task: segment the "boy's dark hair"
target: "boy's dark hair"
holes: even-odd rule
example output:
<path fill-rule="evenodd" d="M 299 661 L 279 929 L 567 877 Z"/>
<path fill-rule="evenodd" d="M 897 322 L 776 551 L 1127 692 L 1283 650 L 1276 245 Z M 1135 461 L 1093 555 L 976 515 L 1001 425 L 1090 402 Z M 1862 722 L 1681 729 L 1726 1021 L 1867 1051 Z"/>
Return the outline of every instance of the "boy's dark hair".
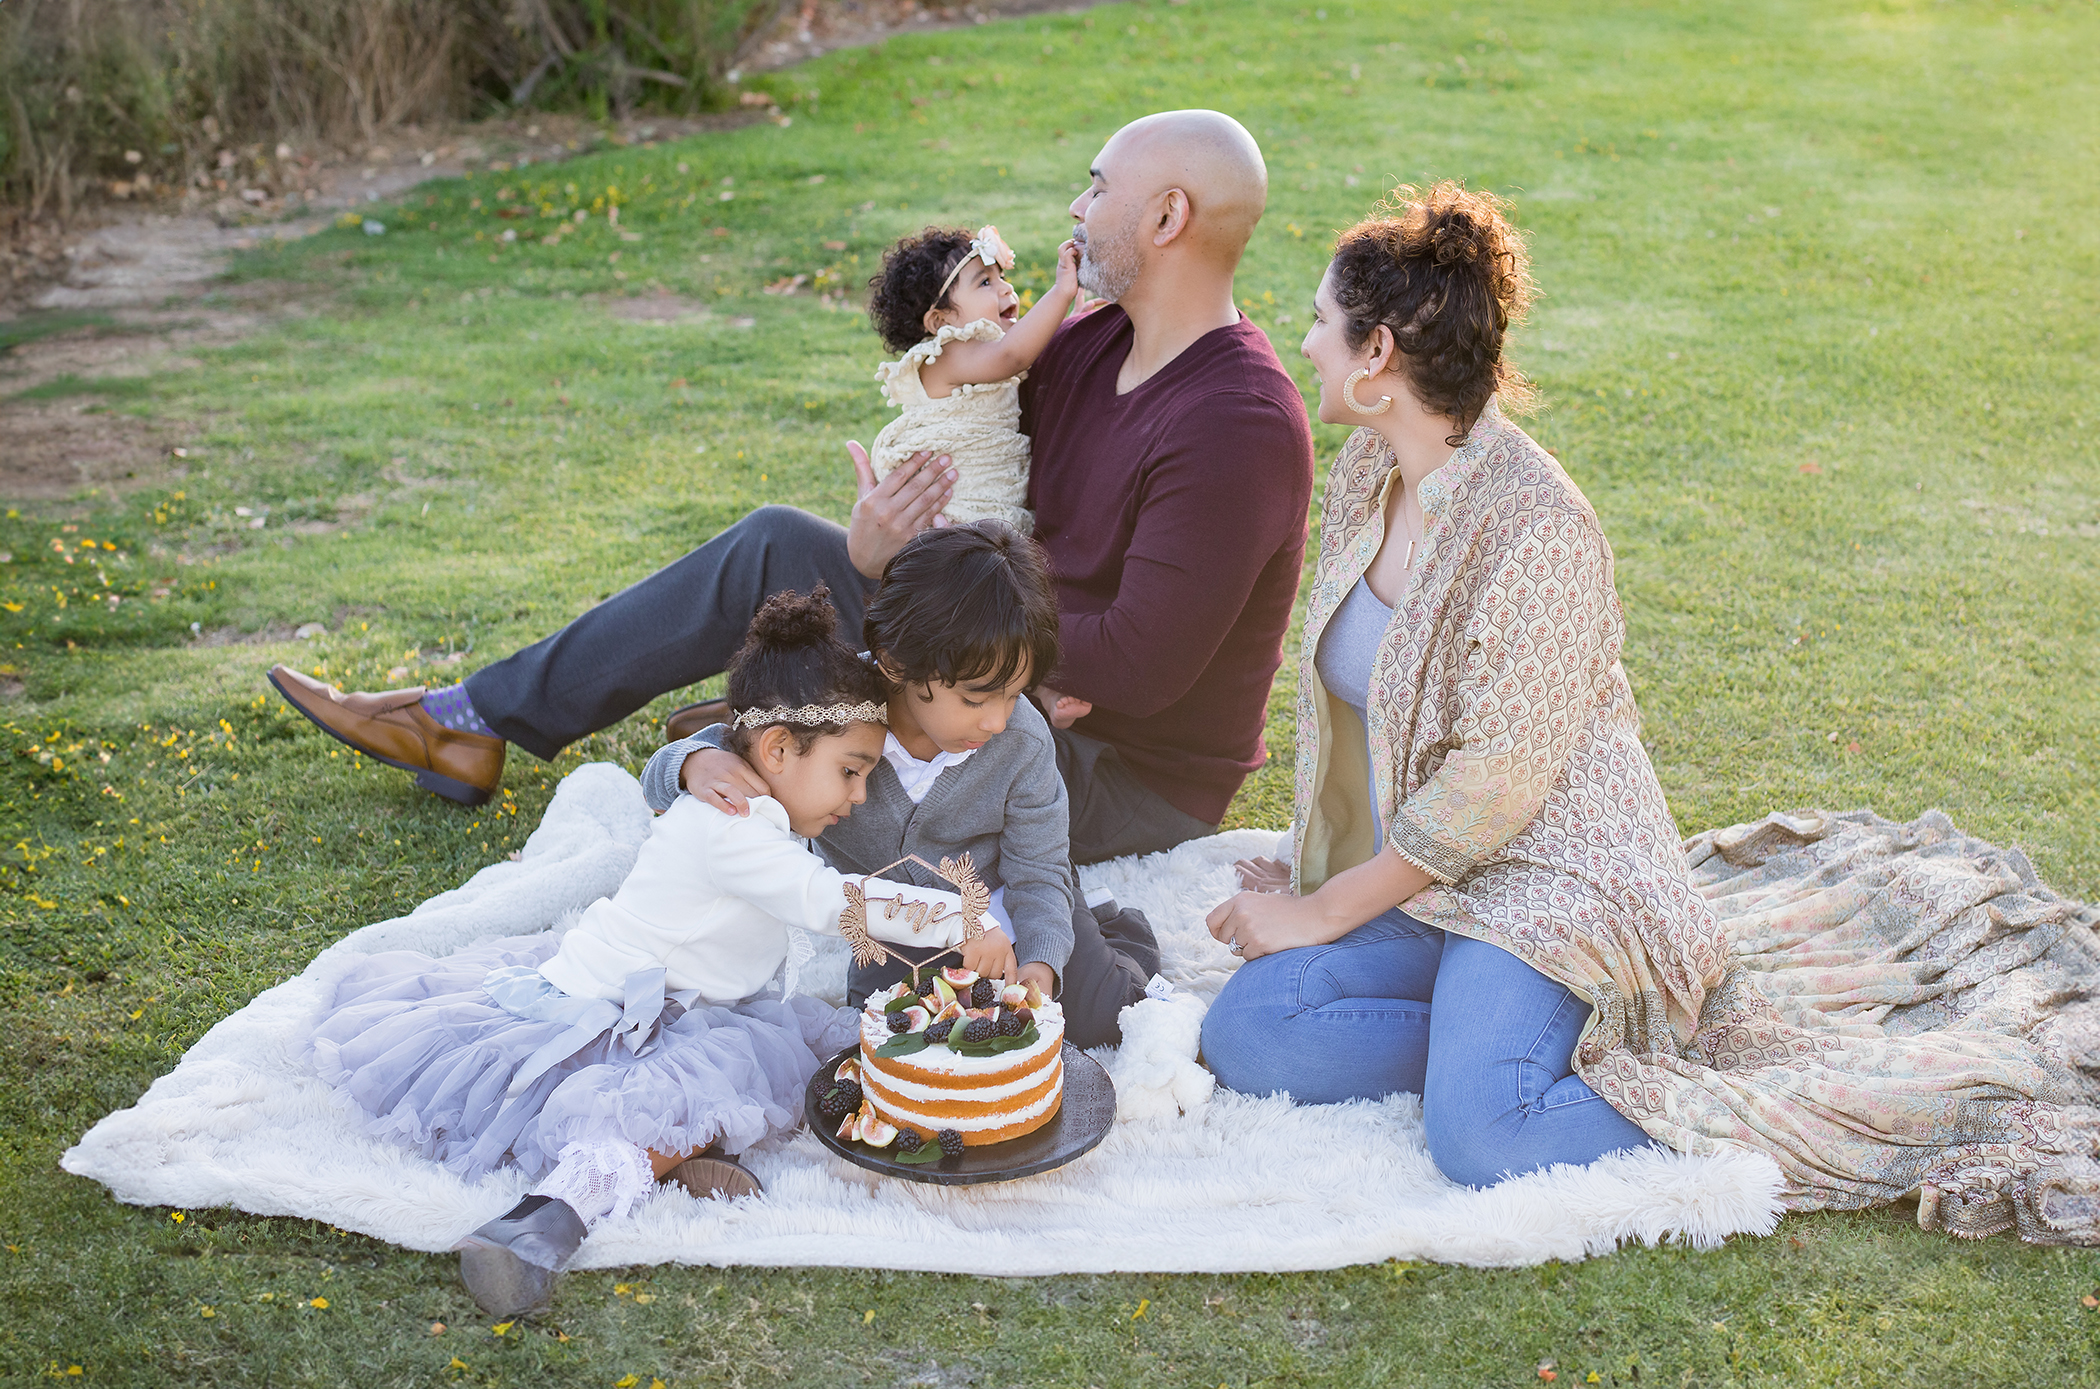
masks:
<path fill-rule="evenodd" d="M 924 324 L 925 314 L 949 304 L 949 288 L 943 288 L 948 275 L 968 251 L 975 233 L 967 229 L 928 227 L 920 236 L 904 238 L 885 252 L 881 272 L 871 279 L 870 319 L 887 349 L 903 353 L 930 336 Z"/>
<path fill-rule="evenodd" d="M 891 676 L 909 683 L 1002 686 L 1025 672 L 1030 689 L 1051 674 L 1059 660 L 1057 607 L 1042 550 L 1003 522 L 987 519 L 967 524 L 923 530 L 887 563 L 878 589 L 867 609 L 863 632 L 868 651 L 885 659 Z"/>
<path fill-rule="evenodd" d="M 891 692 L 887 681 L 871 663 L 862 660 L 837 637 L 837 613 L 821 583 L 806 596 L 792 591 L 774 594 L 761 605 L 728 669 L 727 698 L 731 711 L 813 705 L 886 703 Z M 805 753 L 818 738 L 843 733 L 845 723 L 810 726 L 788 723 L 797 753 Z M 729 750 L 747 757 L 757 735 L 772 724 L 739 727 L 726 739 Z"/>

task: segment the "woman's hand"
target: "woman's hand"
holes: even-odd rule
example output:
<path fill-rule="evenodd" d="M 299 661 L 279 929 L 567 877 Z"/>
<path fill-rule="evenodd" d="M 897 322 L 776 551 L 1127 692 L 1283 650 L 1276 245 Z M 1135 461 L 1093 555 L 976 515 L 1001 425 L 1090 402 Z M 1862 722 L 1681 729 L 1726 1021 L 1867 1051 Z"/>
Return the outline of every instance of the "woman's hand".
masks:
<path fill-rule="evenodd" d="M 681 765 L 680 786 L 702 803 L 732 815 L 748 815 L 750 797 L 770 795 L 770 789 L 741 757 L 722 749 L 704 747 L 690 754 Z"/>
<path fill-rule="evenodd" d="M 1012 944 L 1002 931 L 990 925 L 975 941 L 967 942 L 959 947 L 963 966 L 984 978 L 997 978 L 1008 985 L 1017 981 L 1018 969 Z"/>
<path fill-rule="evenodd" d="M 1244 890 L 1213 910 L 1206 919 L 1211 935 L 1248 961 L 1280 950 L 1331 942 L 1353 928 L 1330 920 L 1313 898 Z"/>
<path fill-rule="evenodd" d="M 1271 894 L 1289 893 L 1291 885 L 1291 869 L 1289 865 L 1273 858 L 1258 857 L 1236 862 L 1234 866 L 1241 888 L 1249 892 Z"/>

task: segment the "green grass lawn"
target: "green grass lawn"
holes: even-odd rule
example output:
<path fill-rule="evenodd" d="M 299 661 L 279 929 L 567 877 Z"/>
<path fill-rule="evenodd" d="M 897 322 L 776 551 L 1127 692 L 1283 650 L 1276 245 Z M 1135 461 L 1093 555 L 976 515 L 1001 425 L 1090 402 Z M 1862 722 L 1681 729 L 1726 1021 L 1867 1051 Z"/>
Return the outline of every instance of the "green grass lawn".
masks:
<path fill-rule="evenodd" d="M 516 753 L 498 804 L 464 812 L 342 752 L 263 694 L 266 666 L 286 659 L 352 687 L 452 679 L 537 637 L 769 500 L 844 516 L 852 495 L 839 444 L 880 427 L 876 341 L 853 306 L 885 243 L 930 222 L 1001 225 L 1040 289 L 1089 158 L 1122 120 L 1167 105 L 1213 105 L 1241 116 L 1270 156 L 1273 192 L 1238 291 L 1291 363 L 1330 238 L 1394 182 L 1456 175 L 1514 198 L 1546 297 L 1514 349 L 1550 401 L 1533 425 L 1595 502 L 1618 553 L 1631 670 L 1663 781 L 1686 831 L 1800 805 L 1948 812 L 1968 830 L 2021 847 L 2065 891 L 2100 893 L 2100 485 L 2095 468 L 2100 27 L 2089 4 L 1854 3 L 1390 5 L 1189 0 L 903 37 L 767 78 L 793 122 L 437 185 L 371 212 L 386 234 L 345 228 L 240 261 L 230 290 L 318 307 L 143 382 L 62 378 L 28 393 L 188 425 L 187 476 L 117 499 L 12 508 L 0 522 L 0 721 L 6 865 L 0 868 L 0 1378 L 118 1384 L 1004 1385 L 1537 1384 L 1547 1360 L 1562 1384 L 2064 1384 L 2100 1380 L 2100 1254 L 1920 1236 L 1905 1211 L 1791 1218 L 1776 1237 L 1506 1273 L 1395 1265 L 1280 1277 L 1097 1277 L 1004 1281 L 867 1273 L 662 1268 L 572 1276 L 551 1318 L 494 1335 L 457 1287 L 452 1264 L 302 1221 L 127 1207 L 55 1167 L 65 1145 L 140 1091 L 216 1021 L 362 923 L 397 914 L 522 844 L 562 772 L 589 758 L 640 766 L 675 695 L 547 766 Z M 1232 824 L 1288 819 L 1288 677 L 1273 701 L 1272 764 L 1243 791 Z M 665 323 L 619 316 L 664 293 L 695 310 Z"/>

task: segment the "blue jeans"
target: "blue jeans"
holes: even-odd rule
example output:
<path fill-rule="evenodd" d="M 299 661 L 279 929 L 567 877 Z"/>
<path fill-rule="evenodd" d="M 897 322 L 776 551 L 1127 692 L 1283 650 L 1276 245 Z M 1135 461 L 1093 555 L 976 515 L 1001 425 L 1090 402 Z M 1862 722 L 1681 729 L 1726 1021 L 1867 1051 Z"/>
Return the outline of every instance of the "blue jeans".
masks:
<path fill-rule="evenodd" d="M 1300 1103 L 1328 1103 L 1405 1091 L 1422 1095 L 1427 1146 L 1440 1171 L 1458 1184 L 1484 1186 L 1558 1163 L 1585 1164 L 1612 1151 L 1649 1144 L 1647 1135 L 1572 1074 L 1572 1051 L 1592 1008 L 1576 994 L 1495 945 L 1441 932 L 1394 908 L 1328 945 L 1291 949 L 1250 961 L 1238 970 L 1207 1013 L 1202 1030 L 1204 1059 L 1223 1086 L 1256 1095 L 1287 1092 Z"/>

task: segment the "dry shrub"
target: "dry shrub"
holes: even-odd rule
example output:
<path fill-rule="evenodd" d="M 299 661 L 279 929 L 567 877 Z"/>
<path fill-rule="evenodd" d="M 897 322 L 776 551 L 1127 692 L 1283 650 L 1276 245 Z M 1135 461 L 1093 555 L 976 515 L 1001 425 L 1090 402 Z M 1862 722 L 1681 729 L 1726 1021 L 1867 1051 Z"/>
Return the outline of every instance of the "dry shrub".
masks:
<path fill-rule="evenodd" d="M 69 215 L 87 182 L 140 179 L 165 188 L 201 181 L 221 149 L 287 139 L 362 142 L 401 124 L 493 114 L 529 105 L 618 115 L 646 105 L 688 110 L 718 103 L 717 80 L 741 44 L 780 9 L 778 0 L 339 0 L 6 0 L 0 14 L 0 197 L 37 214 Z"/>

